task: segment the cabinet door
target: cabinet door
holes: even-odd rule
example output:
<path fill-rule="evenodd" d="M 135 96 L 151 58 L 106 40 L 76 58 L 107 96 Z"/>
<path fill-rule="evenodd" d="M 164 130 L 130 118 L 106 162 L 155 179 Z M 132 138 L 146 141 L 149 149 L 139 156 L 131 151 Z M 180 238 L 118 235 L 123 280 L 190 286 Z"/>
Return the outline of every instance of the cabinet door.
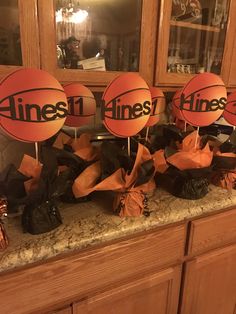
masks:
<path fill-rule="evenodd" d="M 236 6 L 235 1 L 225 0 L 211 0 L 207 1 L 201 0 L 180 1 L 172 0 L 161 1 L 161 15 L 159 27 L 159 32 L 157 48 L 157 61 L 155 83 L 158 84 L 171 86 L 181 86 L 188 82 L 195 74 L 205 72 L 211 72 L 221 76 L 226 85 L 228 81 L 228 72 L 230 65 L 230 61 L 232 50 L 232 42 L 234 35 Z"/>
<path fill-rule="evenodd" d="M 63 82 L 78 81 L 83 84 L 91 86 L 105 86 L 114 78 L 124 72 L 139 72 L 148 83 L 153 84 L 153 76 L 156 33 L 156 27 L 158 11 L 158 0 L 128 0 L 124 1 L 110 0 L 96 1 L 98 0 L 83 0 L 79 1 L 69 0 L 41 0 L 38 2 L 39 10 L 40 36 L 40 43 L 42 67 L 53 74 L 59 80 Z"/>
<path fill-rule="evenodd" d="M 39 40 L 37 14 L 37 0 L 4 0 L 0 2 L 0 78 L 9 73 L 23 66 L 26 67 L 40 67 Z"/>
<path fill-rule="evenodd" d="M 235 17 L 236 9 L 236 4 L 234 0 L 232 6 L 234 6 L 234 18 L 232 15 L 231 23 L 233 27 L 234 25 L 234 31 L 231 31 L 230 34 L 228 41 L 228 45 L 229 57 L 230 62 L 226 63 L 225 68 L 225 70 L 228 74 L 228 86 L 231 87 L 236 87 L 236 43 L 235 39 L 236 33 L 236 21 Z M 232 52 L 232 55 L 229 54 Z"/>
<path fill-rule="evenodd" d="M 236 64 L 235 59 L 236 61 L 236 40 L 235 42 L 236 31 L 235 33 L 232 37 L 233 43 L 233 50 L 231 60 L 230 58 L 231 62 L 230 65 L 231 65 L 228 71 L 229 75 L 229 79 L 228 84 L 229 87 L 235 87 L 236 85 Z"/>
<path fill-rule="evenodd" d="M 182 308 L 181 314 L 236 314 L 236 245 L 234 245 L 198 257 L 194 260 L 187 263 L 184 285 Z"/>
<path fill-rule="evenodd" d="M 151 314 L 173 314 L 177 313 L 177 309 L 179 294 L 180 279 L 181 273 L 181 269 L 178 265 L 178 267 L 168 269 L 151 276 L 138 280 L 129 283 L 114 289 L 108 291 L 74 304 L 73 311 L 74 314 L 108 314 L 144 314 L 142 313 Z"/>

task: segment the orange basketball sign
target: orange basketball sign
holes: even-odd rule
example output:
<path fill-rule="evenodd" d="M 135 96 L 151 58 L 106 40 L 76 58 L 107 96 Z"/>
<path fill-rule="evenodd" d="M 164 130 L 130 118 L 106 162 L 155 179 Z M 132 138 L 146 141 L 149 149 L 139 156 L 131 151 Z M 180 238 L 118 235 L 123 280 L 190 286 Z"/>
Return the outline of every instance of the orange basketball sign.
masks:
<path fill-rule="evenodd" d="M 172 115 L 176 118 L 180 120 L 184 120 L 184 118 L 180 109 L 180 96 L 182 92 L 182 90 L 177 90 L 172 100 L 172 107 L 171 105 L 172 111 Z"/>
<path fill-rule="evenodd" d="M 104 124 L 109 131 L 116 136 L 121 137 L 127 137 L 135 135 L 145 126 L 149 118 L 151 111 L 151 103 L 152 105 L 151 94 L 149 88 L 145 81 L 137 74 L 133 73 L 127 73 L 121 75 L 112 81 L 103 93 L 102 115 L 102 119 Z"/>
<path fill-rule="evenodd" d="M 96 104 L 95 99 L 91 91 L 86 87 L 81 84 L 77 83 L 73 83 L 66 85 L 64 85 L 64 89 L 67 97 L 68 105 L 68 115 L 65 122 L 66 126 L 77 127 L 89 124 L 93 122 L 96 110 Z"/>
<path fill-rule="evenodd" d="M 66 96 L 62 87 L 57 80 L 48 73 L 38 69 L 21 69 L 12 73 L 1 81 L 0 86 L 0 124 L 4 131 L 15 139 L 28 142 L 36 142 L 45 140 L 52 136 L 63 126 L 67 113 L 67 101 Z"/>
<path fill-rule="evenodd" d="M 211 124 L 219 118 L 223 112 L 226 104 L 227 98 L 227 92 L 224 84 L 220 77 L 214 74 L 210 73 L 202 73 L 195 76 L 190 82 L 186 84 L 180 96 L 180 109 L 185 121 L 190 124 L 194 126 L 206 126 Z"/>
<path fill-rule="evenodd" d="M 236 126 L 236 92 L 232 92 L 228 97 L 227 102 L 223 115 L 226 121 L 232 125 Z"/>
<path fill-rule="evenodd" d="M 150 90 L 152 99 L 152 103 L 150 116 L 146 125 L 148 127 L 154 126 L 159 120 L 160 118 L 161 112 L 162 114 L 165 110 L 166 103 L 164 94 L 163 93 L 159 88 L 155 87 L 151 87 Z"/>

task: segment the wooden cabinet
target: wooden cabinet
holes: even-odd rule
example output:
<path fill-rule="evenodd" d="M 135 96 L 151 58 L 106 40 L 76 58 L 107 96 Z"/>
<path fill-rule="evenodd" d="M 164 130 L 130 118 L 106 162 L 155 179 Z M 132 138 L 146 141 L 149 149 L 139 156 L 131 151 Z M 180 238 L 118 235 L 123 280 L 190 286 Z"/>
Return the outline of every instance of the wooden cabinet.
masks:
<path fill-rule="evenodd" d="M 27 67 L 33 67 L 40 68 L 40 61 L 39 38 L 38 28 L 37 9 L 37 0 L 15 0 L 11 1 L 4 1 L 0 3 L 0 77 L 1 78 L 15 70 L 21 68 L 22 66 Z"/>
<path fill-rule="evenodd" d="M 71 3 L 68 1 L 61 2 L 50 0 L 38 0 L 39 16 L 40 44 L 42 68 L 53 74 L 61 82 L 78 81 L 83 84 L 91 86 L 106 86 L 113 79 L 124 71 L 130 71 L 137 66 L 137 70 L 149 84 L 153 84 L 153 74 L 155 54 L 156 30 L 158 11 L 158 0 L 129 1 L 105 1 L 101 2 L 95 1 L 90 1 L 90 9 L 86 9 L 90 18 L 82 31 L 77 24 L 63 22 L 64 24 L 63 29 L 60 29 L 60 36 L 64 41 L 64 45 L 58 38 L 58 31 L 60 22 L 56 23 L 55 16 L 57 5 L 63 3 L 67 5 Z M 114 61 L 113 70 L 103 71 L 88 70 L 88 62 L 85 66 L 84 59 L 86 56 L 90 61 L 92 56 L 95 65 L 95 52 L 88 52 L 87 49 L 90 44 L 96 45 L 96 40 L 100 40 L 100 47 L 106 48 L 101 50 L 109 50 L 109 62 Z M 66 55 L 64 46 L 67 37 L 76 39 L 78 59 L 77 65 L 71 68 L 71 64 L 67 64 L 67 60 L 60 68 L 57 56 L 57 48 L 60 54 Z M 129 61 L 129 66 L 120 64 L 125 54 Z M 87 1 L 79 1 L 80 8 L 86 8 Z M 132 19 L 135 15 L 139 17 L 136 25 Z M 128 29 L 127 22 L 132 26 L 131 30 Z M 107 25 L 107 29 L 101 30 L 103 25 Z M 67 11 L 67 7 L 62 7 L 63 12 Z M 74 68 L 82 66 L 83 70 Z M 100 17 L 101 11 L 105 18 Z M 117 26 L 113 21 L 117 20 Z M 79 58 L 82 52 L 82 59 Z M 90 68 L 93 64 L 91 60 Z M 83 32 L 86 32 L 86 37 Z"/>
<path fill-rule="evenodd" d="M 196 256 L 217 248 L 236 243 L 236 209 L 231 210 L 208 217 L 195 220 L 190 223 L 190 231 L 188 245 L 188 256 Z"/>
<path fill-rule="evenodd" d="M 73 253 L 14 271 L 0 274 L 0 282 L 1 312 L 15 314 L 38 313 L 57 314 L 137 314 L 141 313 L 154 314 L 235 314 L 236 308 L 236 209 L 232 208 L 225 211 L 195 220 L 146 232 L 89 249 Z M 185 232 L 188 224 L 188 233 Z"/>
<path fill-rule="evenodd" d="M 118 240 L 104 246 L 87 250 L 63 257 L 50 260 L 40 265 L 33 266 L 0 276 L 1 283 L 0 287 L 1 309 L 2 313 L 20 314 L 49 312 L 80 300 L 92 300 L 91 302 L 98 302 L 95 296 L 103 291 L 109 291 L 103 296 L 104 306 L 111 298 L 117 299 L 118 291 L 126 290 L 132 300 L 132 293 L 134 299 L 138 298 L 142 287 L 145 296 L 153 303 L 153 294 L 157 293 L 157 298 L 167 306 L 175 309 L 178 302 L 178 289 L 180 278 L 180 266 L 183 259 L 187 225 L 183 224 L 155 230 L 121 240 Z M 162 295 L 160 285 L 166 290 Z M 153 273 L 157 274 L 148 278 L 146 276 Z M 131 303 L 130 298 L 126 302 Z"/>
<path fill-rule="evenodd" d="M 141 314 L 145 313 L 154 314 L 173 314 L 177 313 L 178 305 L 179 291 L 181 275 L 181 266 L 171 268 L 167 269 L 153 275 L 132 281 L 126 284 L 89 298 L 74 304 L 73 307 L 73 314 L 105 314 L 109 313 L 114 314 L 132 314 L 130 313 Z"/>
<path fill-rule="evenodd" d="M 236 43 L 235 39 L 236 33 L 236 29 L 233 34 L 233 32 L 231 32 L 231 35 L 229 39 L 229 47 L 233 47 L 232 49 L 232 53 L 229 59 L 230 60 L 231 60 L 228 64 L 226 70 L 228 73 L 228 86 L 232 88 L 235 88 L 236 86 L 236 49 Z M 235 20 L 231 22 L 234 23 L 236 22 Z"/>
<path fill-rule="evenodd" d="M 72 314 L 72 307 L 70 306 L 65 308 L 64 308 L 50 312 L 44 314 Z"/>
<path fill-rule="evenodd" d="M 184 85 L 197 73 L 205 71 L 210 71 L 221 76 L 227 87 L 232 88 L 236 86 L 236 64 L 234 60 L 236 56 L 236 45 L 234 40 L 236 33 L 236 21 L 234 17 L 236 10 L 236 2 L 231 0 L 220 1 L 211 0 L 207 1 L 199 0 L 184 6 L 181 1 L 167 0 L 151 0 L 123 1 L 94 1 L 94 6 L 103 6 L 97 9 L 98 15 L 105 14 L 105 18 L 98 17 L 94 20 L 94 14 L 91 10 L 92 1 L 88 13 L 91 18 L 87 26 L 69 21 L 60 29 L 62 37 L 58 38 L 58 4 L 62 5 L 63 12 L 72 5 L 77 5 L 78 1 L 60 0 L 13 0 L 9 2 L 5 1 L 0 4 L 0 53 L 0 78 L 13 71 L 23 66 L 41 68 L 51 73 L 61 82 L 77 81 L 88 86 L 95 91 L 103 90 L 110 81 L 123 72 L 136 71 L 145 79 L 148 84 L 161 86 L 165 90 L 173 90 Z M 83 57 L 77 60 L 78 69 L 73 68 L 65 61 L 64 66 L 60 65 L 59 59 L 66 55 L 59 41 L 60 38 L 76 38 L 74 45 L 78 46 Z M 85 49 L 90 49 L 99 42 L 98 53 L 85 53 Z M 81 0 L 79 6 L 88 8 L 88 0 Z M 12 54 L 18 59 L 13 60 L 11 55 L 7 62 L 3 56 Z M 98 54 L 99 66 L 93 60 Z M 90 68 L 92 63 L 96 69 Z M 113 22 L 117 17 L 117 23 Z"/>
<path fill-rule="evenodd" d="M 186 265 L 182 305 L 181 314 L 232 314 L 236 313 L 236 244 L 210 253 L 207 253 L 187 263 Z"/>
<path fill-rule="evenodd" d="M 233 84 L 233 69 L 235 65 L 232 54 L 236 54 L 234 41 L 236 25 L 235 17 L 236 7 L 235 1 L 195 1 L 188 1 L 184 2 L 171 0 L 162 0 L 160 8 L 160 17 L 159 21 L 156 63 L 155 84 L 165 86 L 182 86 L 190 80 L 196 73 L 207 72 L 212 72 L 220 75 L 227 86 Z"/>
<path fill-rule="evenodd" d="M 183 294 L 182 298 L 181 314 L 234 314 L 236 310 L 236 209 L 235 209 L 207 217 L 198 219 L 190 222 L 190 229 L 187 253 L 191 260 L 185 264 L 185 270 L 183 278 Z"/>

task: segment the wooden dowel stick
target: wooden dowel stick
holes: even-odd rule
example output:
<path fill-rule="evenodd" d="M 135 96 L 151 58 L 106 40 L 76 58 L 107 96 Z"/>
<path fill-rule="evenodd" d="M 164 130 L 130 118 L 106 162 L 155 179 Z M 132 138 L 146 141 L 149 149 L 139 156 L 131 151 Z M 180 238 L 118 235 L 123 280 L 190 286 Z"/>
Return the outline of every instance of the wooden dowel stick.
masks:
<path fill-rule="evenodd" d="M 75 140 L 77 139 L 77 128 L 75 126 L 74 130 Z"/>
<path fill-rule="evenodd" d="M 38 146 L 38 142 L 35 142 L 35 150 L 36 162 L 38 165 L 39 161 L 39 153 Z"/>
<path fill-rule="evenodd" d="M 197 127 L 197 130 L 195 142 L 195 150 L 197 147 L 197 145 L 199 133 L 199 127 Z"/>
<path fill-rule="evenodd" d="M 187 126 L 187 124 L 184 120 L 184 132 L 186 132 Z"/>
<path fill-rule="evenodd" d="M 145 140 L 147 143 L 148 139 L 149 131 L 149 127 L 147 127 L 146 130 L 146 135 Z"/>
<path fill-rule="evenodd" d="M 128 137 L 128 155 L 130 158 L 130 137 Z"/>

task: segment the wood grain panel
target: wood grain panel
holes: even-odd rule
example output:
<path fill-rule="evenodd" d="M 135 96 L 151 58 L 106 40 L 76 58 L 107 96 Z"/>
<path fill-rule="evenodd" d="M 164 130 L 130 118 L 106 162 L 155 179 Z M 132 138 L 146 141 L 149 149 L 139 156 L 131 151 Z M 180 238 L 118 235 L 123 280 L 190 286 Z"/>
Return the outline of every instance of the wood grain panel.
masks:
<path fill-rule="evenodd" d="M 236 21 L 235 17 L 236 11 L 236 3 L 234 0 L 230 0 L 230 8 L 228 22 L 226 34 L 226 38 L 225 42 L 224 53 L 222 63 L 221 75 L 223 80 L 227 87 L 229 87 L 236 86 L 236 60 L 235 62 L 236 54 L 236 44 L 235 40 L 236 32 Z"/>
<path fill-rule="evenodd" d="M 37 4 L 37 0 L 19 0 L 19 8 L 20 28 L 21 44 L 23 61 L 23 65 L 27 67 L 40 68 L 40 55 L 39 40 L 38 17 Z"/>
<path fill-rule="evenodd" d="M 196 258 L 192 261 L 187 263 L 184 283 L 183 300 L 180 314 L 234 314 L 236 302 L 236 245 L 231 246 L 208 253 Z"/>
<path fill-rule="evenodd" d="M 48 312 L 44 314 L 72 314 L 72 307 L 71 306 L 58 310 L 52 312 Z"/>
<path fill-rule="evenodd" d="M 166 268 L 170 266 L 181 262 L 184 253 L 185 237 L 185 225 L 181 225 L 149 233 L 111 244 L 101 248 L 93 249 L 67 257 L 47 262 L 47 263 L 0 276 L 0 287 L 1 309 L 2 313 L 21 314 L 25 314 L 37 311 L 40 313 L 45 308 L 53 308 L 69 304 L 80 297 L 84 297 L 93 292 L 127 279 L 132 276 L 136 276 L 154 269 Z"/>
<path fill-rule="evenodd" d="M 18 0 L 19 17 L 20 29 L 20 35 L 22 56 L 23 66 L 26 67 L 36 68 L 40 68 L 40 60 L 39 37 L 38 23 L 37 6 L 37 0 Z M 10 73 L 14 71 L 22 68 L 22 66 L 0 65 L 0 79 L 4 77 Z"/>
<path fill-rule="evenodd" d="M 73 314 L 106 314 L 110 313 L 115 314 L 144 314 L 142 313 L 151 314 L 173 314 L 177 313 L 179 294 L 179 290 L 181 275 L 181 266 L 168 269 L 147 277 L 133 281 L 125 285 L 119 286 L 119 287 L 97 295 L 77 303 L 73 307 Z"/>
<path fill-rule="evenodd" d="M 212 249 L 236 242 L 236 208 L 210 217 L 208 217 L 199 219 L 191 222 L 190 237 L 189 239 L 188 252 L 189 255 L 194 256 L 198 255 Z"/>
<path fill-rule="evenodd" d="M 143 0 L 142 15 L 141 34 L 140 57 L 139 66 L 139 70 L 140 74 L 151 87 L 154 83 L 155 58 L 157 38 L 157 27 L 159 12 L 159 1 L 155 0 Z"/>

